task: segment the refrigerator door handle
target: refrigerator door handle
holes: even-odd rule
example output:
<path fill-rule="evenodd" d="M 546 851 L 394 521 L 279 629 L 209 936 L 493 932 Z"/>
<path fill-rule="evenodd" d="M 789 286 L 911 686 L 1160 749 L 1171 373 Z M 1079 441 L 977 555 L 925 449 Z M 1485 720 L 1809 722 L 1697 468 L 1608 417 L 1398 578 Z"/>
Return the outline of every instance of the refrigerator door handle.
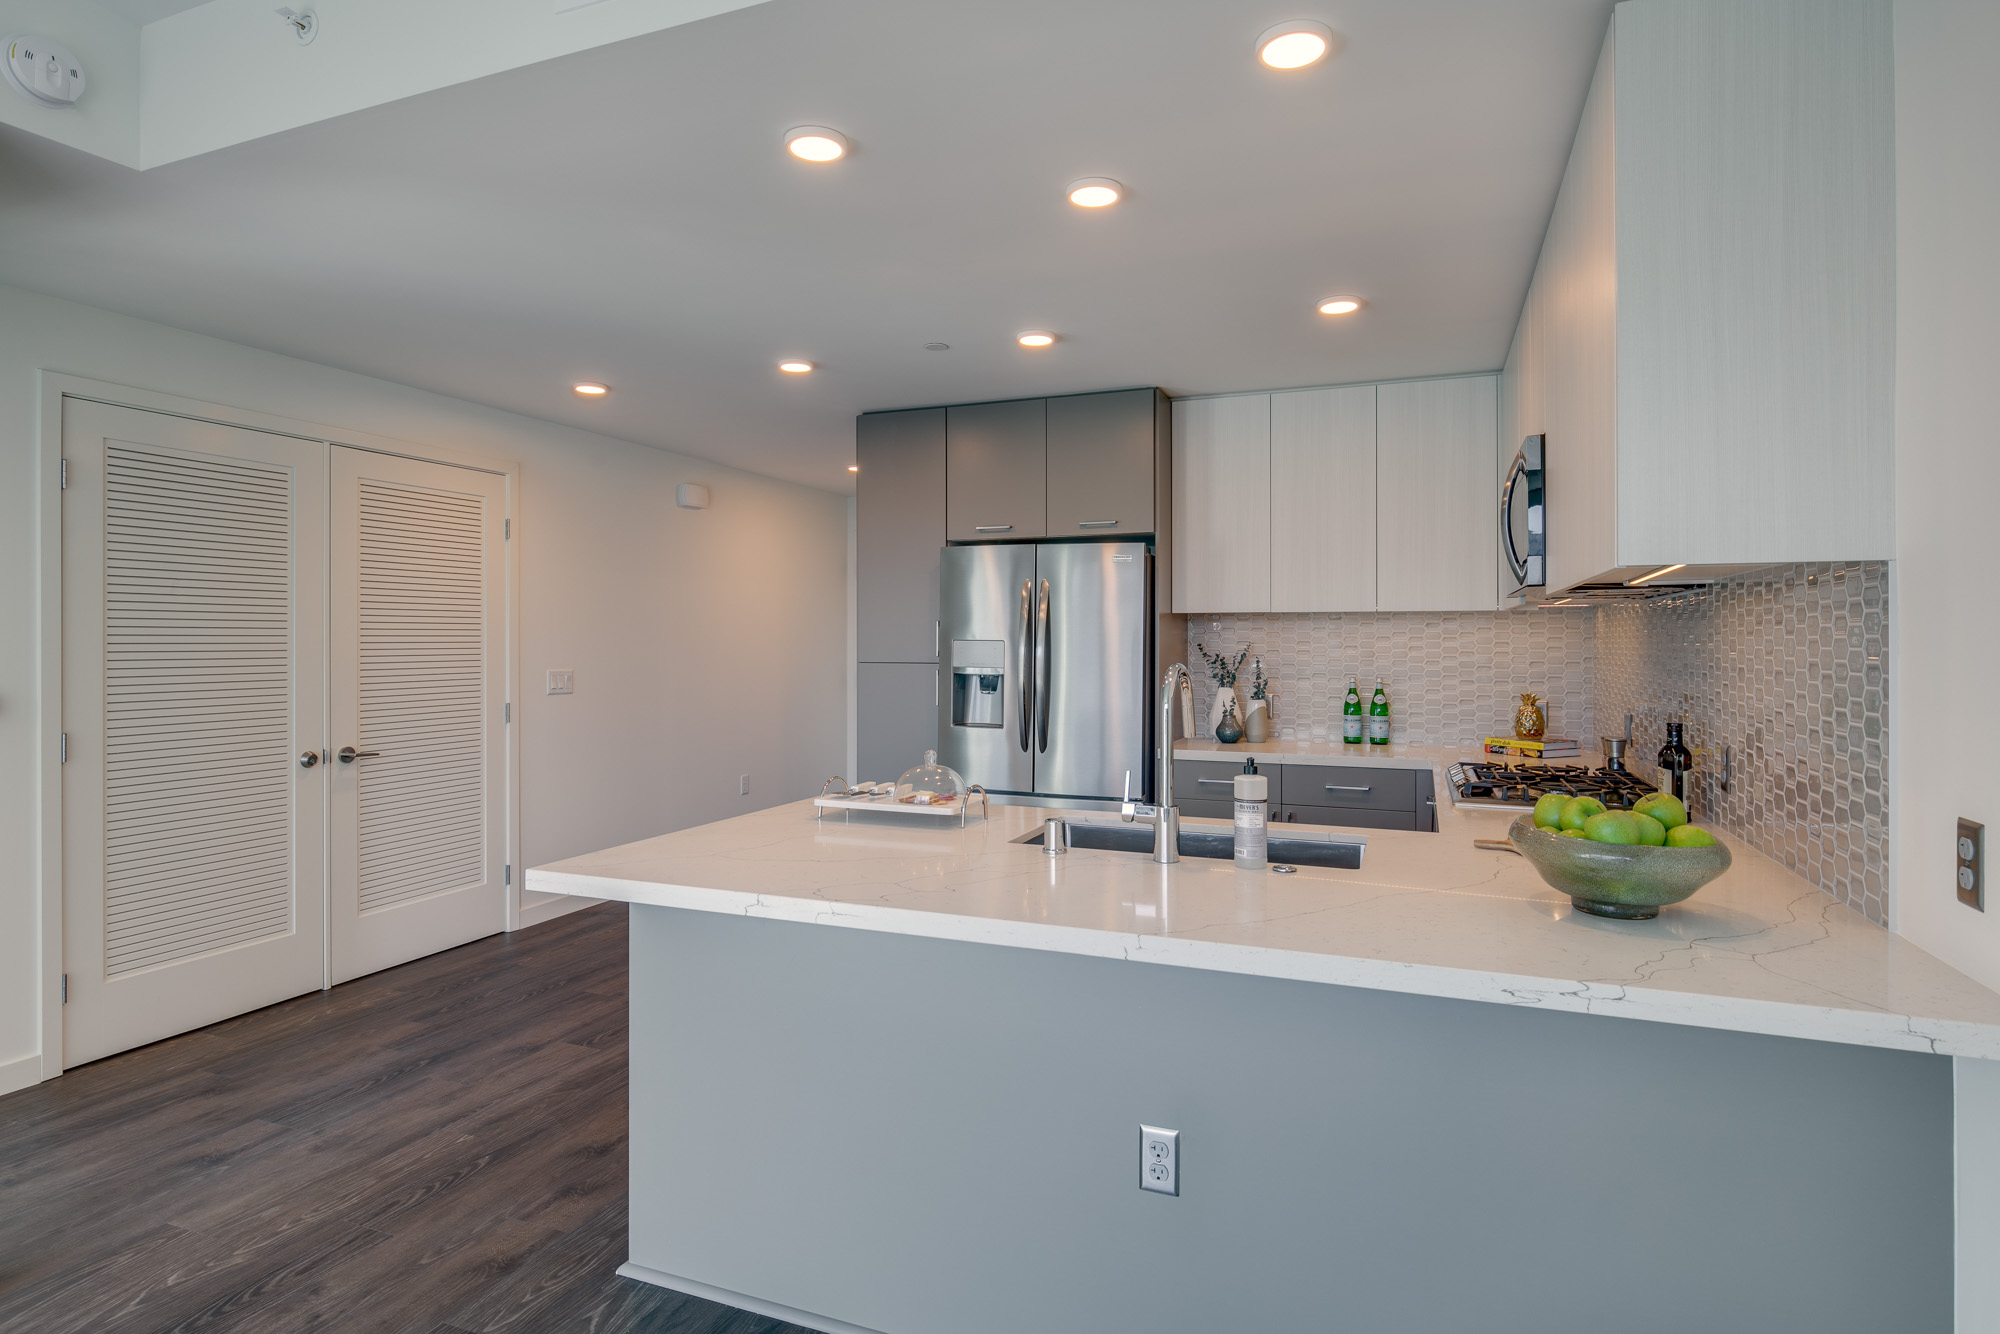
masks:
<path fill-rule="evenodd" d="M 1035 686 L 1037 722 L 1037 751 L 1047 753 L 1050 709 L 1049 659 L 1050 655 L 1050 584 L 1045 578 L 1040 584 L 1038 622 L 1035 640 Z"/>
<path fill-rule="evenodd" d="M 1020 599 L 1020 623 L 1016 646 L 1016 677 L 1020 702 L 1019 747 L 1025 754 L 1031 750 L 1030 736 L 1034 691 L 1029 675 L 1030 652 L 1033 639 L 1032 606 L 1032 579 L 1022 581 Z"/>

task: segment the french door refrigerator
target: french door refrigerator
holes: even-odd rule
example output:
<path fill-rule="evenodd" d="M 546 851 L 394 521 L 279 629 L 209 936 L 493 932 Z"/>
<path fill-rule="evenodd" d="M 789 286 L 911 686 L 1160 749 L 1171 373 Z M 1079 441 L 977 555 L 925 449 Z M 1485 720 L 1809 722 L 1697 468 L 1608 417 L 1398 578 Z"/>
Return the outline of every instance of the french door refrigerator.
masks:
<path fill-rule="evenodd" d="M 1150 797 L 1151 747 L 1148 685 L 1153 674 L 1151 554 L 1144 542 L 953 545 L 942 552 L 941 633 L 945 679 L 940 695 L 939 757 L 966 779 L 996 793 L 1117 801 L 1129 790 L 1134 798 Z"/>

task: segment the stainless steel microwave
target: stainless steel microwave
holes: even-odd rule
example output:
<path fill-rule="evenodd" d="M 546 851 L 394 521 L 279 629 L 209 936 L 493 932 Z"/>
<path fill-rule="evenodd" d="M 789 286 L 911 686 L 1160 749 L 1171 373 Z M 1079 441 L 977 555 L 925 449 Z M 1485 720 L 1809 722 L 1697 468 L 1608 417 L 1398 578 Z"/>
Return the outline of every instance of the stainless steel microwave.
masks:
<path fill-rule="evenodd" d="M 1546 437 L 1542 433 L 1526 436 L 1502 483 L 1499 500 L 1502 555 L 1513 595 L 1545 586 L 1547 579 L 1546 550 Z"/>

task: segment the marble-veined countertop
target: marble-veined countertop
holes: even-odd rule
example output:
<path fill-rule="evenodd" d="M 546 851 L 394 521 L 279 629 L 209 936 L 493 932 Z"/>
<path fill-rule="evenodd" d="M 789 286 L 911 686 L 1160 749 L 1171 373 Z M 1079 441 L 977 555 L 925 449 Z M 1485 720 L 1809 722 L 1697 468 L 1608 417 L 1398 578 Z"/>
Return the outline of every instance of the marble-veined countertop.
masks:
<path fill-rule="evenodd" d="M 963 828 L 867 813 L 816 820 L 811 802 L 798 802 L 538 867 L 527 872 L 529 890 L 1003 946 L 1960 1056 L 2000 1059 L 2000 996 L 1825 895 L 1765 856 L 1726 836 L 1735 864 L 1724 876 L 1649 922 L 1612 921 L 1579 913 L 1518 855 L 1475 848 L 1474 838 L 1502 839 L 1515 813 L 1451 808 L 1440 775 L 1439 832 L 1327 831 L 1367 843 L 1360 870 L 1302 867 L 1288 875 L 1236 870 L 1231 863 L 1190 858 L 1162 867 L 1143 854 L 1077 849 L 1057 858 L 1021 842 L 1051 811 L 1000 805 Z M 1370 762 L 1387 763 L 1414 763 L 1413 748 L 1384 747 Z M 1471 753 L 1467 748 L 1428 748 L 1430 764 Z"/>

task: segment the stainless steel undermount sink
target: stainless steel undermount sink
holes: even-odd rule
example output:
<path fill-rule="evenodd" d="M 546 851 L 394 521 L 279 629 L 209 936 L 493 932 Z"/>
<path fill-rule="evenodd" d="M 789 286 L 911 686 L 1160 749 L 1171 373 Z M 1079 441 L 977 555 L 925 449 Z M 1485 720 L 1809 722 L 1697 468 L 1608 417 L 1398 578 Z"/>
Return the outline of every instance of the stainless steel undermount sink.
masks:
<path fill-rule="evenodd" d="M 1345 869 L 1360 869 L 1365 844 L 1346 840 L 1270 837 L 1266 859 L 1273 865 L 1299 865 Z M 1070 848 L 1152 854 L 1154 833 L 1150 823 L 1114 824 L 1071 821 L 1068 826 Z M 1178 846 L 1182 856 L 1224 860 L 1233 859 L 1233 836 L 1229 831 L 1182 827 Z M 1039 828 L 1016 842 L 1039 846 L 1045 841 L 1043 831 Z"/>

